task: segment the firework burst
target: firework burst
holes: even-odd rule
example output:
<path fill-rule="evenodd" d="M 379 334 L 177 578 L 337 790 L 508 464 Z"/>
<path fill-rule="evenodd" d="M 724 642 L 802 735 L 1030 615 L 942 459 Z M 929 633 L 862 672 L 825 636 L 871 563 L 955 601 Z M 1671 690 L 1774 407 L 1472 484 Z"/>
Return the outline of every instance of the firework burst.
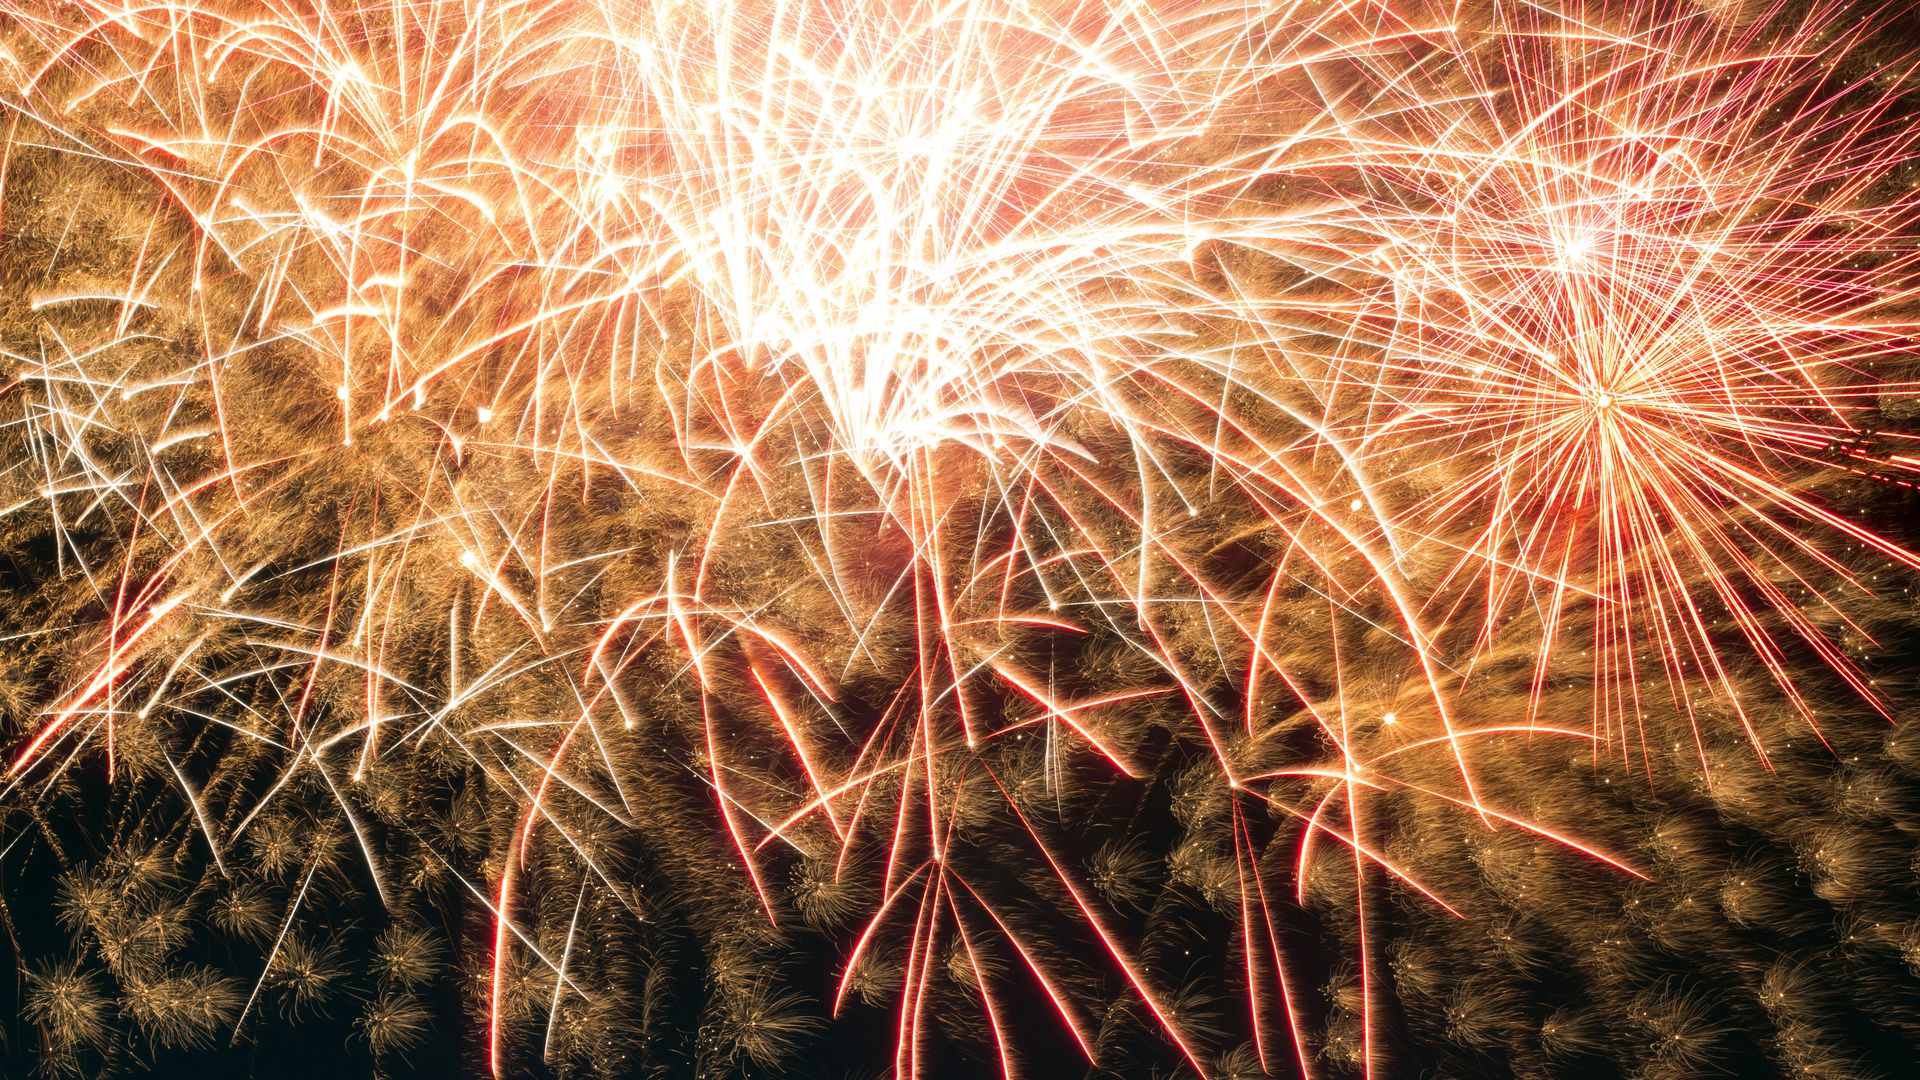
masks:
<path fill-rule="evenodd" d="M 451 957 L 484 1020 L 489 1068 L 619 1073 L 626 1053 L 707 1072 L 777 1066 L 821 1024 L 781 956 L 804 927 L 837 957 L 827 1011 L 887 1006 L 896 1075 L 931 1072 L 943 1039 L 1019 1075 L 1045 1009 L 1072 1055 L 1111 1069 L 1137 1045 L 1206 1075 L 1385 1069 L 1397 1013 L 1435 981 L 1408 933 L 1383 974 L 1378 936 L 1422 911 L 1535 910 L 1544 874 L 1635 890 L 1714 873 L 1649 809 L 1605 811 L 1614 764 L 1699 778 L 1731 806 L 1742 759 L 1771 763 L 1801 730 L 1829 738 L 1823 696 L 1892 714 L 1866 656 L 1887 608 L 1873 593 L 1920 563 L 1864 514 L 1920 471 L 1909 430 L 1916 223 L 1905 59 L 1864 64 L 1884 20 L 1817 11 L 1304 4 L 473 3 L 83 3 L 3 5 L 7 118 L 6 517 L 20 572 L 7 821 L 61 872 L 60 919 L 79 951 L 29 968 L 30 1021 L 57 1062 L 117 1061 L 109 999 L 155 1051 L 239 1038 L 273 1002 L 289 1023 L 325 1010 L 357 949 L 374 958 L 357 1033 L 383 1062 L 422 1044 L 435 1016 L 421 995 Z M 1696 1065 L 1710 1025 L 1693 999 L 1643 980 L 1624 993 L 1675 1069 Z M 1500 1044 L 1509 994 L 1464 990 L 1444 1012 L 1462 1044 Z M 1806 843 L 1837 895 L 1862 896 L 1887 875 L 1834 864 L 1832 839 Z M 666 917 L 695 931 L 704 989 L 676 988 Z M 201 919 L 248 957 L 230 976 L 186 943 Z M 1291 942 L 1313 911 L 1338 924 L 1350 961 Z M 485 915 L 444 950 L 423 916 L 452 908 Z M 1577 1024 L 1539 1021 L 1549 1055 L 1596 1044 Z M 383 914 L 373 941 L 343 929 L 357 897 Z"/>

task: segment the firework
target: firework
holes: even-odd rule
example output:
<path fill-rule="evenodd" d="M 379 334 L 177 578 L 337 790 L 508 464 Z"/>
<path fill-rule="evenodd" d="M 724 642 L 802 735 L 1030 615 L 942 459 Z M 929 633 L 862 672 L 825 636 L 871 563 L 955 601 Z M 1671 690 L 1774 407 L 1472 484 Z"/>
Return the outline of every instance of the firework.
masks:
<path fill-rule="evenodd" d="M 1864 63 L 1882 22 L 1820 10 L 1409 9 L 1394 5 L 679 3 L 141 4 L 6 5 L 9 416 L 5 508 L 23 596 L 7 818 L 62 874 L 60 917 L 83 952 L 31 968 L 28 1018 L 63 1062 L 115 1058 L 110 994 L 149 1047 L 189 1047 L 321 1013 L 372 956 L 358 1036 L 383 1061 L 423 1044 L 435 1017 L 421 994 L 451 960 L 484 1021 L 488 1068 L 612 1073 L 634 1056 L 708 1072 L 778 1066 L 836 1013 L 885 1006 L 897 1075 L 920 1076 L 950 1039 L 1009 1077 L 1052 1046 L 1107 1068 L 1141 1036 L 1201 1075 L 1387 1069 L 1397 1024 L 1378 937 L 1428 913 L 1535 912 L 1557 880 L 1645 890 L 1721 874 L 1608 774 L 1697 778 L 1730 809 L 1744 763 L 1797 761 L 1793 739 L 1847 740 L 1818 702 L 1893 714 L 1868 655 L 1918 557 L 1866 513 L 1912 485 L 1920 456 L 1896 406 L 1910 398 L 1916 219 L 1905 60 Z M 1637 974 L 1621 993 L 1675 1070 L 1711 1059 L 1712 1009 Z M 1445 1010 L 1456 1043 L 1502 1046 L 1521 997 L 1484 979 Z M 1455 960 L 1411 931 L 1395 939 L 1392 982 L 1411 1005 Z M 1896 872 L 1795 835 L 1849 905 Z M 1174 891 L 1232 942 L 1202 978 Z M 1560 929 L 1609 981 L 1632 966 L 1587 922 Z M 1533 1024 L 1549 1058 L 1605 1044 L 1567 1016 Z M 694 931 L 704 988 L 677 987 L 667 918 Z M 228 975 L 185 944 L 203 920 L 251 959 Z M 1350 959 L 1298 958 L 1302 914 L 1319 912 Z M 444 950 L 427 921 L 449 906 L 485 915 Z M 833 983 L 809 984 L 782 955 L 831 951 Z M 377 934 L 337 931 L 357 898 L 384 913 Z M 1694 939 L 1680 914 L 1653 936 L 1677 951 Z M 1729 919 L 1767 906 L 1730 883 Z M 1537 964 L 1506 923 L 1509 967 Z"/>

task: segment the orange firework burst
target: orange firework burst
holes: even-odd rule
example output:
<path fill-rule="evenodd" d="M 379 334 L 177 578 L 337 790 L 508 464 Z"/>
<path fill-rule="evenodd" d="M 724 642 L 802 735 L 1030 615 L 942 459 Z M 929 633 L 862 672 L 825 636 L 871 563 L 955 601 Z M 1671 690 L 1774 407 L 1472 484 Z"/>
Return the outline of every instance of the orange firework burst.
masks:
<path fill-rule="evenodd" d="M 1837 75 L 1832 61 L 1858 45 L 1817 17 L 1786 35 L 1703 20 L 1602 33 L 1527 17 L 1463 57 L 1464 104 L 1410 102 L 1401 117 L 1414 133 L 1381 136 L 1372 171 L 1388 242 L 1376 256 L 1389 283 L 1366 440 L 1372 455 L 1415 454 L 1401 475 L 1418 494 L 1395 511 L 1398 527 L 1459 547 L 1460 558 L 1431 592 L 1433 607 L 1476 612 L 1467 656 L 1487 646 L 1521 607 L 1541 636 L 1536 693 L 1575 608 L 1592 607 L 1579 647 L 1592 652 L 1595 732 L 1629 760 L 1656 695 L 1697 724 L 1702 687 L 1747 725 L 1744 705 L 1722 663 L 1728 621 L 1806 721 L 1814 711 L 1794 685 L 1792 638 L 1839 672 L 1864 699 L 1877 698 L 1833 635 L 1861 631 L 1838 593 L 1867 591 L 1835 540 L 1910 571 L 1916 556 L 1821 496 L 1816 486 L 1829 470 L 1910 485 L 1917 461 L 1911 433 L 1880 430 L 1880 399 L 1903 389 L 1880 374 L 1912 350 L 1916 201 L 1890 174 L 1913 155 L 1913 131 L 1873 89 L 1903 70 Z M 1432 465 L 1434 447 L 1463 458 Z"/>

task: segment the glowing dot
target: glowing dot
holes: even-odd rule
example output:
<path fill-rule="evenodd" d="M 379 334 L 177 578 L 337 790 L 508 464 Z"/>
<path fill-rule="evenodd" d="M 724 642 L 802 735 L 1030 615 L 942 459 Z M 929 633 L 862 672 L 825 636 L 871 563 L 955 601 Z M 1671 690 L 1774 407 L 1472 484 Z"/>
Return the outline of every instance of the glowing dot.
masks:
<path fill-rule="evenodd" d="M 474 552 L 469 550 L 461 553 L 459 560 L 462 566 L 469 569 L 473 569 L 478 564 L 478 559 Z"/>
<path fill-rule="evenodd" d="M 484 406 L 479 406 L 476 410 L 476 416 L 478 423 L 485 424 L 491 421 L 494 415 L 493 411 L 490 407 Z"/>
<path fill-rule="evenodd" d="M 339 400 L 345 401 L 349 399 L 350 393 L 349 387 L 345 384 L 342 384 L 336 388 L 336 395 Z"/>
<path fill-rule="evenodd" d="M 1361 510 L 1364 504 L 1361 499 L 1355 498 L 1349 504 L 1350 511 L 1357 512 Z"/>
<path fill-rule="evenodd" d="M 1393 725 L 1398 721 L 1395 712 L 1389 711 L 1382 715 L 1382 723 L 1389 725 Z"/>

